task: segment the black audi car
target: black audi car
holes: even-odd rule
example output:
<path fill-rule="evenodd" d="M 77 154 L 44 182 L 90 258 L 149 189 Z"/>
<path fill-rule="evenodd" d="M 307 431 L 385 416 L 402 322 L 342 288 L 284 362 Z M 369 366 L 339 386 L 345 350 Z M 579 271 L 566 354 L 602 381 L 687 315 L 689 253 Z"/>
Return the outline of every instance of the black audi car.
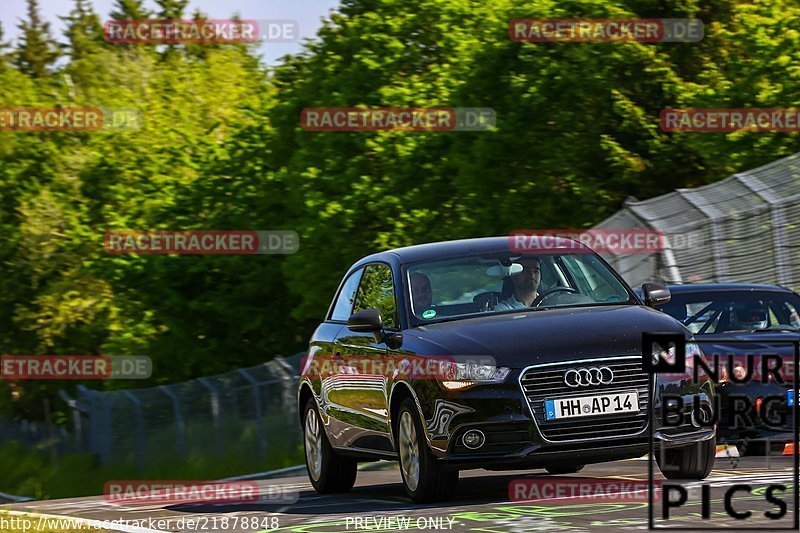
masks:
<path fill-rule="evenodd" d="M 613 269 L 592 251 L 569 239 L 555 239 L 553 246 L 535 252 L 515 250 L 507 237 L 495 237 L 418 245 L 374 254 L 360 260 L 346 272 L 325 318 L 312 336 L 298 391 L 309 477 L 317 492 L 349 491 L 355 482 L 357 462 L 383 459 L 398 460 L 406 492 L 416 502 L 439 500 L 453 495 L 460 469 L 544 468 L 552 474 L 577 472 L 587 464 L 638 457 L 648 452 L 649 409 L 659 409 L 661 393 L 699 396 L 703 406 L 711 403 L 713 392 L 711 383 L 691 384 L 691 377 L 652 378 L 643 371 L 642 332 L 672 332 L 691 340 L 691 333 L 675 319 L 646 306 L 669 301 L 668 289 L 652 283 L 641 301 Z M 701 479 L 709 474 L 715 458 L 715 431 L 689 413 L 673 427 L 664 427 L 657 416 L 652 432 L 659 445 L 658 464 L 667 477 Z M 658 379 L 651 386 L 655 397 L 648 396 L 649 379 Z"/>
<path fill-rule="evenodd" d="M 720 422 L 717 433 L 718 442 L 737 446 L 741 455 L 781 454 L 786 443 L 793 441 L 792 419 L 789 408 L 794 405 L 793 376 L 794 342 L 800 340 L 800 296 L 788 289 L 779 286 L 747 284 L 687 284 L 669 286 L 671 301 L 655 307 L 680 321 L 693 333 L 707 360 L 712 361 L 715 355 L 718 359 L 721 383 L 717 387 Z M 782 384 L 768 374 L 762 379 L 760 359 L 765 356 L 780 357 Z M 735 416 L 733 402 L 737 402 L 739 411 L 749 410 L 749 416 Z M 752 355 L 752 370 L 748 377 L 747 354 Z M 746 378 L 747 383 L 735 383 L 733 377 Z M 728 360 L 729 356 L 733 364 L 731 369 Z"/>

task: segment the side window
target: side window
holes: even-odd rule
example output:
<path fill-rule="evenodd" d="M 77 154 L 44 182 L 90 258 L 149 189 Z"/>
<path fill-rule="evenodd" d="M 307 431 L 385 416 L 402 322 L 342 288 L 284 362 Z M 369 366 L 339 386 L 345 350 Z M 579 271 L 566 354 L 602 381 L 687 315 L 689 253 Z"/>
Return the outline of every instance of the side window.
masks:
<path fill-rule="evenodd" d="M 359 282 L 365 269 L 361 268 L 350 275 L 344 283 L 331 313 L 330 320 L 347 321 L 350 316 Z"/>
<path fill-rule="evenodd" d="M 608 274 L 606 269 L 599 270 L 593 267 L 593 262 L 596 266 L 597 261 L 592 255 L 588 254 L 584 256 L 564 256 L 564 262 L 580 287 L 582 293 L 592 297 L 596 301 L 618 301 L 628 298 L 614 287 L 609 279 L 605 279 L 601 274 Z"/>
<path fill-rule="evenodd" d="M 395 329 L 398 324 L 396 313 L 395 292 L 391 270 L 388 266 L 380 264 L 374 264 L 366 267 L 363 277 L 356 295 L 354 312 L 374 307 L 379 310 L 384 324 L 387 329 Z"/>

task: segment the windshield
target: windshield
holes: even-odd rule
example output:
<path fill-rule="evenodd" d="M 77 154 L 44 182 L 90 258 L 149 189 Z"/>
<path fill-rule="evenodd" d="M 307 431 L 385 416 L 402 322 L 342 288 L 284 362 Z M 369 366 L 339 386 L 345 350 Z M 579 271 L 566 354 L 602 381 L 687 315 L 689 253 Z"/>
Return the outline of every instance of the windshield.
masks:
<path fill-rule="evenodd" d="M 411 311 L 417 322 L 425 323 L 448 318 L 549 308 L 610 304 L 633 301 L 626 287 L 602 261 L 592 253 L 548 254 L 523 256 L 511 253 L 463 257 L 411 265 L 407 270 Z"/>
<path fill-rule="evenodd" d="M 761 292 L 730 292 L 726 291 L 689 294 L 673 294 L 671 302 L 658 308 L 682 322 L 693 333 L 699 335 L 738 331 L 753 331 L 800 330 L 800 299 L 793 294 Z"/>

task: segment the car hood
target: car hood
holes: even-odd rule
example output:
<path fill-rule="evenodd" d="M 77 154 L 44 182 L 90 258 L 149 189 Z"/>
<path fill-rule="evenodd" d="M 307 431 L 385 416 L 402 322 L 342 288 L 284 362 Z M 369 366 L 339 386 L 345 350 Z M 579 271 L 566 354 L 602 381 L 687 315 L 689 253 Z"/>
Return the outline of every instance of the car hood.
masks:
<path fill-rule="evenodd" d="M 697 336 L 696 339 L 705 355 L 710 356 L 716 353 L 722 355 L 729 353 L 739 354 L 746 353 L 758 354 L 760 352 L 776 353 L 791 356 L 794 348 L 792 343 L 800 340 L 800 334 L 773 332 L 764 333 L 732 332 L 731 333 L 709 334 Z"/>
<path fill-rule="evenodd" d="M 487 355 L 495 357 L 498 365 L 521 369 L 530 364 L 623 355 L 642 355 L 642 332 L 663 332 L 680 333 L 689 338 L 690 334 L 679 322 L 667 315 L 646 307 L 633 305 L 556 309 L 483 316 L 421 326 L 408 331 L 408 335 L 415 337 L 420 349 L 414 351 L 435 355 Z"/>

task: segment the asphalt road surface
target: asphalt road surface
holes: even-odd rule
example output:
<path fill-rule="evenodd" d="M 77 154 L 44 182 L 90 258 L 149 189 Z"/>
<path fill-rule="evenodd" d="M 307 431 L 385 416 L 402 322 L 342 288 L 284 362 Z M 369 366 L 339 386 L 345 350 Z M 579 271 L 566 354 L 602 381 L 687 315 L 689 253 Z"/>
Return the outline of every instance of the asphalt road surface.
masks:
<path fill-rule="evenodd" d="M 429 530 L 474 531 L 489 533 L 535 531 L 639 531 L 648 529 L 647 460 L 632 460 L 589 466 L 576 475 L 550 476 L 542 471 L 491 472 L 480 470 L 462 472 L 456 496 L 450 502 L 417 506 L 406 499 L 395 467 L 360 472 L 355 488 L 350 494 L 321 496 L 314 493 L 305 476 L 258 481 L 259 488 L 265 492 L 297 493 L 295 503 L 286 502 L 215 505 L 203 504 L 163 505 L 121 505 L 104 501 L 102 497 L 20 503 L 0 507 L 4 510 L 112 521 L 128 520 L 123 530 L 142 533 L 156 531 L 261 531 L 270 530 L 300 532 Z M 702 490 L 697 483 L 687 485 L 687 503 L 670 509 L 670 520 L 663 520 L 663 501 L 657 492 L 653 510 L 656 527 L 683 527 L 695 531 L 704 527 L 739 529 L 746 527 L 763 529 L 792 528 L 795 519 L 793 456 L 763 458 L 717 458 L 716 468 L 709 479 L 707 519 L 703 518 Z M 725 493 L 736 484 L 749 484 L 751 492 L 740 490 L 732 494 L 731 505 L 736 512 L 752 511 L 747 519 L 735 520 L 725 512 Z M 786 502 L 786 514 L 782 519 L 770 520 L 763 512 L 779 513 L 781 505 L 765 500 L 769 484 L 784 486 L 784 492 L 773 488 L 772 496 Z M 593 487 L 593 496 L 569 497 L 571 487 Z M 670 492 L 670 500 L 678 499 L 678 492 Z M 656 480 L 663 480 L 656 467 Z"/>

